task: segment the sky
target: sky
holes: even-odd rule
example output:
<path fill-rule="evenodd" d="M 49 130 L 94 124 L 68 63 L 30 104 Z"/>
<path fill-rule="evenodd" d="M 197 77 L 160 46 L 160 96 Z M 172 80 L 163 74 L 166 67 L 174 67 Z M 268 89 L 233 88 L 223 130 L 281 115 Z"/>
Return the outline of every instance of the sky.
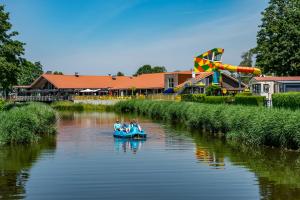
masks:
<path fill-rule="evenodd" d="M 239 65 L 241 53 L 256 46 L 256 35 L 261 23 L 261 12 L 268 6 L 268 0 L 138 0 L 0 0 L 0 3 L 5 5 L 6 11 L 10 12 L 10 20 L 13 25 L 13 29 L 21 34 L 16 38 L 26 43 L 25 50 L 25 57 L 33 62 L 40 61 L 44 67 L 44 71 L 61 71 L 65 74 L 72 74 L 76 72 L 87 75 L 99 75 L 116 74 L 119 70 L 127 75 L 134 74 L 138 67 L 147 64 L 154 66 L 165 66 L 168 71 L 183 70 L 190 70 L 193 66 L 193 58 L 213 48 L 218 47 L 224 48 L 223 63 Z"/>

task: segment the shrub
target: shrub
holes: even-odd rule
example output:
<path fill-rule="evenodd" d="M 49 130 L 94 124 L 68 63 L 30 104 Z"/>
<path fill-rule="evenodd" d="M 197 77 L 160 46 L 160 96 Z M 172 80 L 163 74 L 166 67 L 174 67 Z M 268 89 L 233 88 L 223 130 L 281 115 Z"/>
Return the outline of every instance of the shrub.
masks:
<path fill-rule="evenodd" d="M 70 101 L 59 101 L 51 104 L 52 108 L 63 111 L 67 110 L 72 111 L 102 111 L 107 110 L 109 106 L 105 105 L 86 104 L 80 103 L 74 103 Z"/>
<path fill-rule="evenodd" d="M 2 111 L 5 105 L 5 100 L 0 98 L 0 111 Z"/>
<path fill-rule="evenodd" d="M 272 95 L 272 103 L 274 107 L 282 108 L 295 109 L 300 109 L 300 92 L 288 92 L 286 93 L 276 93 Z"/>
<path fill-rule="evenodd" d="M 56 116 L 54 110 L 50 107 L 44 104 L 36 103 L 29 103 L 31 104 L 21 107 L 17 107 L 12 109 L 8 111 L 1 112 L 0 115 L 1 120 L 0 123 L 0 144 L 26 143 L 36 142 L 44 135 L 49 135 L 55 133 L 55 127 L 54 127 L 56 120 Z"/>
<path fill-rule="evenodd" d="M 209 96 L 213 96 L 220 95 L 221 93 L 221 87 L 217 85 L 211 85 L 207 87 L 206 90 L 206 95 Z"/>
<path fill-rule="evenodd" d="M 195 129 L 205 129 L 213 133 L 222 131 L 226 139 L 245 144 L 256 145 L 264 145 L 295 149 L 300 149 L 300 125 L 299 121 L 300 117 L 300 111 L 294 111 L 283 109 L 271 109 L 263 107 L 253 107 L 241 105 L 213 104 L 185 102 L 163 101 L 135 100 L 130 100 L 117 103 L 114 107 L 117 111 L 126 112 L 134 112 L 151 117 L 155 119 L 168 120 L 184 124 L 189 127 Z"/>
<path fill-rule="evenodd" d="M 263 96 L 242 96 L 238 95 L 234 97 L 234 102 L 235 104 L 246 105 L 263 106 L 265 105 L 266 98 Z"/>

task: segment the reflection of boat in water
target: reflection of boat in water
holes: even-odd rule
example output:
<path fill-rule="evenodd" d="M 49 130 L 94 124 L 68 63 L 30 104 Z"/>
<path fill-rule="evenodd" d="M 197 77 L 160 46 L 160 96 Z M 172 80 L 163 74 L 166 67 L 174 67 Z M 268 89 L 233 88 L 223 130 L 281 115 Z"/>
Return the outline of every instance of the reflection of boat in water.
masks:
<path fill-rule="evenodd" d="M 214 152 L 210 152 L 206 149 L 198 146 L 196 147 L 196 151 L 195 153 L 196 157 L 201 163 L 205 163 L 209 165 L 209 166 L 214 168 L 215 169 L 224 169 L 225 165 L 224 158 L 217 157 L 215 153 Z"/>
<path fill-rule="evenodd" d="M 114 137 L 119 138 L 146 138 L 147 136 L 147 135 L 144 130 L 139 131 L 136 127 L 135 129 L 133 129 L 129 132 L 128 133 L 122 130 L 115 130 L 114 133 Z"/>
<path fill-rule="evenodd" d="M 114 141 L 115 150 L 117 151 L 121 151 L 126 152 L 130 149 L 133 153 L 136 153 L 142 147 L 146 140 L 146 138 L 141 139 L 123 138 L 115 138 Z"/>

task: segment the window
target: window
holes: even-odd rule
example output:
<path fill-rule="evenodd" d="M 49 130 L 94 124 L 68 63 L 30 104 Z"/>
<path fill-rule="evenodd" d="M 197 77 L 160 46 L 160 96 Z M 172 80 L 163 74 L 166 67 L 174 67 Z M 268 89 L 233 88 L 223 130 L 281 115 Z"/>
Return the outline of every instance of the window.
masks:
<path fill-rule="evenodd" d="M 269 93 L 269 91 L 270 85 L 268 84 L 264 84 L 263 87 L 263 92 L 265 93 Z"/>
<path fill-rule="evenodd" d="M 168 86 L 169 88 L 173 88 L 174 86 L 174 78 L 169 78 L 168 81 Z"/>
<path fill-rule="evenodd" d="M 252 87 L 252 92 L 258 94 L 262 93 L 261 92 L 261 84 L 253 84 Z"/>

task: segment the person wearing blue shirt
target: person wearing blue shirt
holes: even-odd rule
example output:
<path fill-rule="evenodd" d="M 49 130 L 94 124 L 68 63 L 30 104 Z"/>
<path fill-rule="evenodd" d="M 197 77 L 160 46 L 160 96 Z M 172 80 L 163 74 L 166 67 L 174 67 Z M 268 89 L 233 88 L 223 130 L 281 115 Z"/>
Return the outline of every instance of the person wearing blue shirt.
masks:
<path fill-rule="evenodd" d="M 114 125 L 114 129 L 116 132 L 116 130 L 120 131 L 122 127 L 121 123 L 119 121 L 118 119 Z"/>

